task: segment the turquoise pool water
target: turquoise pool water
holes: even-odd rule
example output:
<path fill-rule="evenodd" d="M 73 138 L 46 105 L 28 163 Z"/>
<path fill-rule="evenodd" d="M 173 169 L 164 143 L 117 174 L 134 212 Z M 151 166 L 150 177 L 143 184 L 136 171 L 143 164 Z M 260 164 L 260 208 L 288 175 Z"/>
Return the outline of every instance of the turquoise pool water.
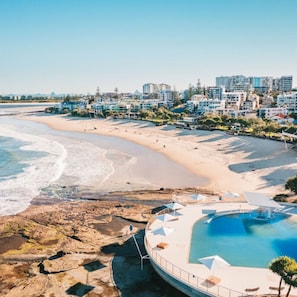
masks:
<path fill-rule="evenodd" d="M 297 222 L 296 217 L 290 216 L 283 214 L 275 214 L 275 217 L 270 221 L 256 219 L 256 213 L 237 213 L 239 214 L 226 215 L 217 217 L 210 221 L 210 223 L 206 223 L 209 217 L 204 218 L 196 222 L 193 228 L 189 259 L 189 263 L 200 263 L 198 259 L 204 257 L 214 255 L 218 255 L 234 266 L 241 266 L 267 268 L 271 260 L 276 257 L 284 255 L 294 258 L 297 262 Z"/>

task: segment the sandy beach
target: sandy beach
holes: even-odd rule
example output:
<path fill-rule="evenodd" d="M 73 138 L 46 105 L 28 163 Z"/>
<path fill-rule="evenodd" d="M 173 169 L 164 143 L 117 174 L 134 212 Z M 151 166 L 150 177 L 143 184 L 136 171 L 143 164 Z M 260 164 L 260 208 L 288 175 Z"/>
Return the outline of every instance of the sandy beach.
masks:
<path fill-rule="evenodd" d="M 45 124 L 54 129 L 90 133 L 120 137 L 159 152 L 165 155 L 176 163 L 180 164 L 198 176 L 205 178 L 206 183 L 197 186 L 220 193 L 233 192 L 241 194 L 247 191 L 261 192 L 271 195 L 285 192 L 284 185 L 287 179 L 295 175 L 297 167 L 296 157 L 297 153 L 289 144 L 287 148 L 284 143 L 275 141 L 244 136 L 232 136 L 220 131 L 182 130 L 172 126 L 156 126 L 148 122 L 123 120 L 103 119 L 86 119 L 74 118 L 64 115 L 43 115 L 22 115 L 20 118 Z M 152 159 L 152 167 L 155 165 Z"/>

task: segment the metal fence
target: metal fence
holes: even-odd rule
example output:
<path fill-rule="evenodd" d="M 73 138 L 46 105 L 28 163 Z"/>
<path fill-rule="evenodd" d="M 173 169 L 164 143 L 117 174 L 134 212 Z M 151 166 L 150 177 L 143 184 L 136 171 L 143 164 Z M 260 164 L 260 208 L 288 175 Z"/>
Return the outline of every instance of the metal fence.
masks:
<path fill-rule="evenodd" d="M 161 256 L 159 252 L 152 247 L 146 237 L 145 238 L 144 243 L 151 262 L 153 261 L 155 265 L 159 267 L 162 272 L 167 274 L 181 283 L 188 287 L 188 291 L 196 292 L 197 295 L 205 295 L 209 296 L 230 297 L 239 297 L 246 296 L 247 294 L 230 289 L 217 284 L 215 285 L 208 284 L 205 277 L 201 277 L 185 270 L 179 267 L 173 263 Z M 146 227 L 146 232 L 148 232 L 148 228 L 154 220 L 153 217 L 148 223 Z M 177 288 L 180 286 L 175 283 Z M 181 291 L 183 291 L 181 287 Z"/>

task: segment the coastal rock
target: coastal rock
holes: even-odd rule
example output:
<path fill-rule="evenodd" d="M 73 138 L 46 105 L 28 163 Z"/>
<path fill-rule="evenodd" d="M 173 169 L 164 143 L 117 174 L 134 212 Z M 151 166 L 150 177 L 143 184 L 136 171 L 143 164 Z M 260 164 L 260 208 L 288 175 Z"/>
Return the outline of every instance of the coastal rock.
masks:
<path fill-rule="evenodd" d="M 42 272 L 45 274 L 61 272 L 63 272 L 71 270 L 76 269 L 83 263 L 84 259 L 80 257 L 81 256 L 76 254 L 72 254 L 70 255 L 66 255 L 62 257 L 57 259 L 51 260 L 48 259 L 43 261 L 40 265 L 41 267 L 42 265 Z"/>
<path fill-rule="evenodd" d="M 40 198 L 37 205 L 33 205 L 23 212 L 14 216 L 0 217 L 0 297 L 27 296 L 61 297 L 70 295 L 79 296 L 104 296 L 108 297 L 125 296 L 142 296 L 144 291 L 146 296 L 155 297 L 159 296 L 162 290 L 162 296 L 184 296 L 161 280 L 151 267 L 148 260 L 145 264 L 145 269 L 140 273 L 139 256 L 131 235 L 131 227 L 143 250 L 143 230 L 154 209 L 170 201 L 172 193 L 165 190 L 161 193 L 148 191 L 112 194 L 97 201 L 73 201 L 42 205 Z"/>
<path fill-rule="evenodd" d="M 42 296 L 46 291 L 49 282 L 47 277 L 42 275 L 39 275 L 34 277 L 26 279 L 19 283 L 15 283 L 13 287 L 4 295 L 0 295 L 3 296 L 7 297 L 24 296 L 28 296 L 33 297 Z"/>

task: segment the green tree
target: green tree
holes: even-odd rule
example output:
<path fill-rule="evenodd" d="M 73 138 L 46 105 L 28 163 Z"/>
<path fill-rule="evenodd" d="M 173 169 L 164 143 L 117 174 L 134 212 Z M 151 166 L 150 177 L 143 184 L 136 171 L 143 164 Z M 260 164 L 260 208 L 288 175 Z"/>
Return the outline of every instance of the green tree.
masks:
<path fill-rule="evenodd" d="M 263 130 L 266 132 L 276 133 L 279 129 L 279 124 L 275 123 L 277 122 L 272 121 L 268 121 L 267 120 L 266 125 Z"/>
<path fill-rule="evenodd" d="M 146 119 L 153 113 L 147 110 L 141 110 L 139 113 L 140 118 L 142 119 Z"/>
<path fill-rule="evenodd" d="M 200 79 L 197 80 L 197 81 L 195 93 L 201 95 L 202 93 L 202 91 Z"/>
<path fill-rule="evenodd" d="M 68 95 L 64 98 L 64 102 L 70 102 L 71 100 L 71 99 L 70 95 Z"/>
<path fill-rule="evenodd" d="M 212 118 L 206 118 L 201 121 L 202 125 L 203 125 L 208 128 L 212 128 L 216 126 L 217 124 L 217 122 Z"/>
<path fill-rule="evenodd" d="M 115 87 L 114 92 L 115 92 L 115 96 L 114 96 L 117 100 L 119 98 L 118 89 L 119 88 Z"/>
<path fill-rule="evenodd" d="M 269 269 L 280 276 L 280 279 L 278 291 L 278 297 L 280 297 L 281 293 L 281 289 L 282 283 L 283 281 L 290 286 L 287 292 L 286 297 L 288 297 L 290 293 L 292 286 L 297 288 L 297 264 L 295 260 L 287 256 L 281 256 L 277 258 L 276 258 L 271 261 L 269 265 Z"/>
<path fill-rule="evenodd" d="M 176 92 L 176 88 L 174 85 L 173 95 L 172 93 L 173 99 L 173 105 L 176 106 L 180 105 L 181 103 L 181 99 L 177 91 Z"/>
<path fill-rule="evenodd" d="M 188 99 L 191 100 L 191 96 L 192 97 L 194 93 L 193 88 L 190 82 L 188 90 Z"/>
<path fill-rule="evenodd" d="M 296 194 L 297 194 L 297 174 L 296 176 L 288 179 L 285 185 L 285 189 L 290 190 Z"/>

